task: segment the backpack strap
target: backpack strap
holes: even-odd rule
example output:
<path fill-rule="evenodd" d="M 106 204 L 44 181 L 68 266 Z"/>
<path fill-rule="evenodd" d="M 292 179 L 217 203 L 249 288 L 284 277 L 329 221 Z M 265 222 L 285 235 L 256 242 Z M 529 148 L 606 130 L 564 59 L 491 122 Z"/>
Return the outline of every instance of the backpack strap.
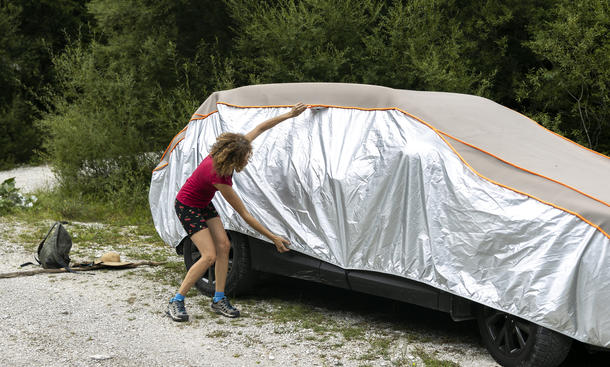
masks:
<path fill-rule="evenodd" d="M 37 254 L 39 255 L 41 250 L 44 243 L 47 239 L 53 230 L 57 225 L 57 224 L 61 222 L 55 222 L 54 224 L 40 243 L 37 250 Z M 38 263 L 40 265 L 41 263 L 38 258 L 37 259 L 35 255 L 35 259 Z M 26 264 L 23 265 L 27 265 L 27 262 Z"/>
<path fill-rule="evenodd" d="M 37 253 L 39 255 L 41 250 L 44 243 L 47 239 L 53 230 L 57 225 L 60 222 L 55 222 L 54 224 L 43 239 L 38 246 Z M 20 265 L 20 267 L 22 267 L 30 265 L 36 265 L 35 263 L 31 262 L 27 262 L 25 263 Z M 37 257 L 35 255 L 34 258 L 38 264 L 39 265 L 41 265 L 41 263 Z"/>
<path fill-rule="evenodd" d="M 68 272 L 76 274 L 80 274 L 78 272 L 74 271 L 70 268 L 69 264 L 65 263 L 62 258 L 60 265 Z"/>

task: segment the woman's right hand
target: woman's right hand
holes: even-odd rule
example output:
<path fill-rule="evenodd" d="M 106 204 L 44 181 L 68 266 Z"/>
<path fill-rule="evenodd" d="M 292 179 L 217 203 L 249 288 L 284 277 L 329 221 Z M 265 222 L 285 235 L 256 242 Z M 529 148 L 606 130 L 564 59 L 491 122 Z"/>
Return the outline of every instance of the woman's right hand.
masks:
<path fill-rule="evenodd" d="M 273 236 L 273 238 L 272 239 L 276 247 L 277 251 L 281 253 L 289 251 L 290 250 L 286 247 L 291 243 L 289 241 L 279 236 Z"/>
<path fill-rule="evenodd" d="M 297 103 L 296 106 L 295 104 L 289 113 L 290 118 L 291 117 L 295 117 L 299 115 L 307 109 L 307 105 L 306 105 L 302 103 Z"/>

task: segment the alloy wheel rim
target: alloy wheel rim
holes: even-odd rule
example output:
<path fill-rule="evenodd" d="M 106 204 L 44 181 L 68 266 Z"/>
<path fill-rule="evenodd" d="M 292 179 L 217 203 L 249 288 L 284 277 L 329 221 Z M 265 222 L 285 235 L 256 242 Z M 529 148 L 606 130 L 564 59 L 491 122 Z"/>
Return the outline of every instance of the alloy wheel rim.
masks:
<path fill-rule="evenodd" d="M 497 312 L 486 317 L 485 322 L 486 327 L 492 342 L 493 347 L 505 355 L 513 358 L 525 351 L 532 339 L 533 328 L 531 323 L 511 315 Z"/>

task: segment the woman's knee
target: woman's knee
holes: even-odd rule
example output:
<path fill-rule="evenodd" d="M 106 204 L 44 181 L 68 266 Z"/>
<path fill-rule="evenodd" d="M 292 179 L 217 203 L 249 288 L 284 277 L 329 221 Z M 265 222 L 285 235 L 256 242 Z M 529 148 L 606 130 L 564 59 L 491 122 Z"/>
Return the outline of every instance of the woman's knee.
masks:
<path fill-rule="evenodd" d="M 230 251 L 231 244 L 227 237 L 226 238 L 216 243 L 216 247 L 218 255 L 221 256 L 228 256 Z"/>
<path fill-rule="evenodd" d="M 203 253 L 198 261 L 198 262 L 202 262 L 204 264 L 208 266 L 211 266 L 216 260 L 216 254 L 214 253 Z"/>

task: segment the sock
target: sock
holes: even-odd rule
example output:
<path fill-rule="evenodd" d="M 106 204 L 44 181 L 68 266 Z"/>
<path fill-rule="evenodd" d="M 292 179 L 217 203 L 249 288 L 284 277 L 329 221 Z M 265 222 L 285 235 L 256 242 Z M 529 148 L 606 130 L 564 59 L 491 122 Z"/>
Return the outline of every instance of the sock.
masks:
<path fill-rule="evenodd" d="M 215 292 L 214 299 L 213 297 L 213 302 L 216 303 L 220 300 L 225 297 L 225 296 L 224 292 Z"/>
<path fill-rule="evenodd" d="M 184 301 L 185 297 L 182 295 L 178 293 L 170 300 L 170 303 L 174 301 Z"/>

